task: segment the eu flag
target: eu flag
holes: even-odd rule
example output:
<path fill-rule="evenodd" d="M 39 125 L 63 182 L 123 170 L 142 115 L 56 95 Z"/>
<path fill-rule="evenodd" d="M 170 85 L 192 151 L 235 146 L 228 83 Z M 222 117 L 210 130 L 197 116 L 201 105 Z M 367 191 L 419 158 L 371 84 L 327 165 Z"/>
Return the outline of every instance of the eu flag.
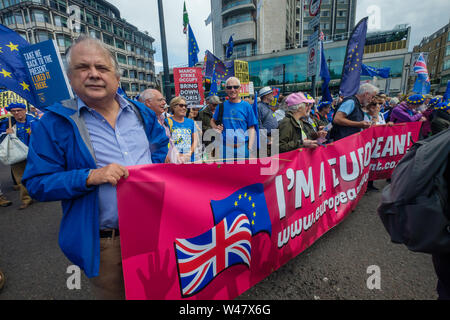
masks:
<path fill-rule="evenodd" d="M 347 45 L 346 56 L 344 60 L 340 89 L 340 94 L 346 97 L 348 97 L 356 94 L 359 88 L 360 84 L 361 67 L 362 63 L 366 38 L 368 17 L 364 17 L 355 27 L 351 35 Z"/>
<path fill-rule="evenodd" d="M 213 77 L 214 72 L 217 78 L 222 81 L 226 81 L 230 77 L 235 76 L 234 69 L 234 61 L 224 62 L 218 58 L 209 51 L 207 49 L 205 56 L 205 67 L 204 65 L 205 73 L 205 77 Z"/>
<path fill-rule="evenodd" d="M 361 73 L 361 75 L 370 76 L 372 77 L 377 76 L 383 78 L 389 78 L 390 74 L 390 67 L 382 68 L 377 68 L 362 64 Z"/>
<path fill-rule="evenodd" d="M 193 67 L 197 62 L 198 64 L 198 56 L 199 50 L 198 45 L 190 25 L 188 25 L 188 43 L 189 41 L 188 50 L 188 61 L 189 67 Z"/>
<path fill-rule="evenodd" d="M 227 216 L 234 213 L 244 213 L 249 219 L 253 236 L 260 232 L 266 232 L 271 236 L 271 222 L 264 193 L 264 188 L 262 184 L 258 183 L 244 187 L 235 192 L 223 200 L 212 200 L 211 203 L 215 225 L 221 221 Z"/>
<path fill-rule="evenodd" d="M 325 55 L 323 46 L 323 42 L 321 40 L 321 61 L 320 72 L 320 76 L 322 79 L 322 101 L 331 101 L 333 100 L 328 86 L 331 79 L 331 77 L 328 69 L 327 62 L 325 58 Z"/>
<path fill-rule="evenodd" d="M 19 49 L 29 46 L 30 44 L 14 31 L 0 24 L 0 86 L 6 87 L 7 89 L 16 93 L 33 105 L 37 105 L 35 101 L 35 97 L 32 91 L 31 83 L 26 71 L 26 67 L 24 64 L 19 52 Z"/>
<path fill-rule="evenodd" d="M 233 40 L 232 36 L 230 36 L 227 47 L 226 54 L 226 58 L 229 59 L 233 54 L 234 43 Z"/>
<path fill-rule="evenodd" d="M 218 95 L 218 91 L 217 80 L 216 74 L 214 71 L 213 76 L 211 82 L 210 91 L 209 96 L 216 96 Z"/>

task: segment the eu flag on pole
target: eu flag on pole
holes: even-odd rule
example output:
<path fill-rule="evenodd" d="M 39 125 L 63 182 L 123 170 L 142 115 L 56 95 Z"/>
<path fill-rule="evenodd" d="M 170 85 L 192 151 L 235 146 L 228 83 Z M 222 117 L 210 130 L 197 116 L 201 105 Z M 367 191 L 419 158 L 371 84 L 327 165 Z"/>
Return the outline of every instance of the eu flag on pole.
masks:
<path fill-rule="evenodd" d="M 211 82 L 210 91 L 209 96 L 216 96 L 218 95 L 218 91 L 217 80 L 216 74 L 214 71 L 213 76 Z"/>
<path fill-rule="evenodd" d="M 320 72 L 320 76 L 322 79 L 322 101 L 331 101 L 333 100 L 328 86 L 331 79 L 331 77 L 328 68 L 327 62 L 325 58 L 324 47 L 323 48 L 323 43 L 321 40 L 321 61 Z"/>
<path fill-rule="evenodd" d="M 14 31 L 0 24 L 0 86 L 6 87 L 7 89 L 16 93 L 33 105 L 37 105 L 34 97 L 30 80 L 26 71 L 26 67 L 24 64 L 19 51 L 22 48 L 28 47 L 30 44 Z"/>
<path fill-rule="evenodd" d="M 233 54 L 234 42 L 232 36 L 233 35 L 231 35 L 228 42 L 227 47 L 226 54 L 226 58 L 229 59 Z"/>
<path fill-rule="evenodd" d="M 366 38 L 368 17 L 364 17 L 355 27 L 348 41 L 345 60 L 344 61 L 340 89 L 340 93 L 345 97 L 351 96 L 357 93 L 360 85 L 361 68 L 363 57 Z"/>
<path fill-rule="evenodd" d="M 364 75 L 373 77 L 375 76 L 383 78 L 389 78 L 390 74 L 390 67 L 382 68 L 377 68 L 362 64 L 361 75 Z"/>
<path fill-rule="evenodd" d="M 249 219 L 253 236 L 260 232 L 265 232 L 271 235 L 271 222 L 264 193 L 264 189 L 263 184 L 258 183 L 244 187 L 235 192 L 226 198 L 218 201 L 214 200 L 211 201 L 211 206 L 213 213 L 215 224 L 222 220 L 228 215 L 236 213 L 244 213 Z"/>
<path fill-rule="evenodd" d="M 188 61 L 189 67 L 193 67 L 197 62 L 198 64 L 198 56 L 199 50 L 198 45 L 190 25 L 188 25 L 188 43 L 189 41 L 188 50 Z"/>
<path fill-rule="evenodd" d="M 215 73 L 218 79 L 222 81 L 226 81 L 230 77 L 235 76 L 234 69 L 234 60 L 232 61 L 224 62 L 211 53 L 208 49 L 205 54 L 205 67 L 204 65 L 205 72 L 204 76 L 212 78 L 214 73 Z"/>

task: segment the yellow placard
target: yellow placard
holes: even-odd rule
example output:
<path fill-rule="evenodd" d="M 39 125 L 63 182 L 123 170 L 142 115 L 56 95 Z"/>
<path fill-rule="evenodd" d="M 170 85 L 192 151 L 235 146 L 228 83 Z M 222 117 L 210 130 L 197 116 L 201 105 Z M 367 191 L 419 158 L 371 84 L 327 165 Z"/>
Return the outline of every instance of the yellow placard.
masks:
<path fill-rule="evenodd" d="M 241 91 L 239 95 L 242 96 L 249 96 L 249 66 L 247 61 L 235 60 L 234 61 L 234 65 L 235 77 L 236 77 L 240 80 L 241 84 Z"/>

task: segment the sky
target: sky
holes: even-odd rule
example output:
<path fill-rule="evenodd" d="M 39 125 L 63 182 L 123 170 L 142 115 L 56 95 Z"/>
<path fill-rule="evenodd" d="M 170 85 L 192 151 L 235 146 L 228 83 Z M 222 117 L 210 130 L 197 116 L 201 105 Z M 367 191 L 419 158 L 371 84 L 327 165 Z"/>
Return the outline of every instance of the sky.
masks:
<path fill-rule="evenodd" d="M 368 32 L 375 31 L 389 30 L 399 24 L 411 24 L 410 50 L 421 41 L 423 37 L 428 36 L 448 23 L 450 19 L 450 0 L 358 0 L 356 16 L 356 23 L 365 16 L 370 16 Z M 200 49 L 199 60 L 203 59 L 205 50 L 212 50 L 212 23 L 205 27 L 205 22 L 211 10 L 210 0 L 163 0 L 163 5 L 168 53 L 169 67 L 187 66 L 187 37 L 183 33 L 182 17 L 183 13 L 183 2 L 185 1 L 191 25 Z M 156 40 L 153 44 L 156 51 L 155 56 L 155 68 L 157 73 L 162 70 L 162 58 L 157 0 L 107 0 L 119 9 L 122 17 L 142 31 L 147 31 Z"/>

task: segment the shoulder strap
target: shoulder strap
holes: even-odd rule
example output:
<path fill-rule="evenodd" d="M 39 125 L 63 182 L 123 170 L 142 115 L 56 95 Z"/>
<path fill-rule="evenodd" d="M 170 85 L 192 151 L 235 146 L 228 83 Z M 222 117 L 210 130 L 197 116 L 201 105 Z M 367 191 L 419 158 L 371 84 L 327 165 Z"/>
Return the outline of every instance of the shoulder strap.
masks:
<path fill-rule="evenodd" d="M 218 108 L 219 108 L 218 118 L 216 122 L 217 125 L 219 125 L 223 124 L 224 105 L 224 103 L 220 103 L 222 104 L 219 104 Z"/>
<path fill-rule="evenodd" d="M 167 118 L 166 118 L 168 123 L 170 132 L 172 133 L 173 131 L 173 119 L 169 117 Z"/>

